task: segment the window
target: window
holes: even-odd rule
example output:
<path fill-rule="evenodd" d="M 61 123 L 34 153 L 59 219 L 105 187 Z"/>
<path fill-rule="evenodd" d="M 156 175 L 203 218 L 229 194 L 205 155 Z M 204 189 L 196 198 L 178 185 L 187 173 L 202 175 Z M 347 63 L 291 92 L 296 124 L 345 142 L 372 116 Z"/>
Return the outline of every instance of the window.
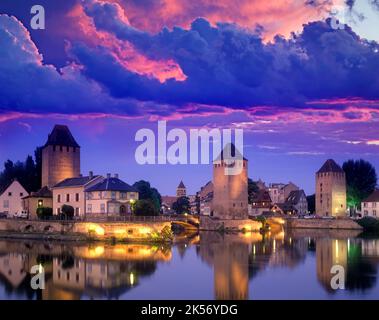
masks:
<path fill-rule="evenodd" d="M 87 204 L 87 211 L 88 213 L 92 213 L 92 204 Z"/>
<path fill-rule="evenodd" d="M 372 205 L 373 208 L 376 208 L 377 207 L 377 203 L 375 202 L 373 202 Z"/>
<path fill-rule="evenodd" d="M 57 196 L 57 202 L 60 203 L 61 201 L 61 196 L 59 193 Z"/>
<path fill-rule="evenodd" d="M 20 197 L 23 197 L 24 194 L 21 192 L 20 195 Z"/>
<path fill-rule="evenodd" d="M 61 208 L 57 208 L 56 213 L 57 211 L 58 216 L 61 212 Z"/>
<path fill-rule="evenodd" d="M 368 207 L 368 203 L 364 203 L 364 207 L 367 208 Z"/>
<path fill-rule="evenodd" d="M 4 200 L 3 203 L 3 207 L 5 208 L 9 208 L 9 200 Z"/>
<path fill-rule="evenodd" d="M 77 193 L 76 192 L 75 197 L 76 202 L 79 202 L 79 193 Z"/>
<path fill-rule="evenodd" d="M 66 202 L 70 202 L 70 194 L 66 194 Z"/>
<path fill-rule="evenodd" d="M 100 206 L 101 213 L 105 213 L 105 204 L 102 203 Z"/>
<path fill-rule="evenodd" d="M 39 198 L 37 206 L 40 208 L 41 207 L 43 207 L 43 201 L 44 200 L 40 199 Z"/>
<path fill-rule="evenodd" d="M 111 193 L 111 197 L 112 199 L 116 199 L 116 192 L 112 191 Z"/>
<path fill-rule="evenodd" d="M 60 147 L 60 151 L 62 152 L 63 151 L 63 147 L 61 145 Z"/>
<path fill-rule="evenodd" d="M 126 193 L 125 192 L 121 192 L 120 194 L 120 198 L 123 199 L 127 198 L 126 197 Z"/>
<path fill-rule="evenodd" d="M 8 196 L 12 196 L 12 192 L 8 192 Z"/>
<path fill-rule="evenodd" d="M 75 210 L 75 215 L 78 216 L 80 215 L 80 208 L 76 207 Z"/>
<path fill-rule="evenodd" d="M 377 211 L 375 210 L 373 210 L 373 216 L 377 217 L 375 216 L 377 216 Z"/>
<path fill-rule="evenodd" d="M 76 273 L 76 281 L 78 284 L 79 280 L 79 275 L 80 274 Z"/>
<path fill-rule="evenodd" d="M 366 210 L 364 210 L 364 215 L 367 216 L 368 216 L 368 211 Z"/>
<path fill-rule="evenodd" d="M 99 199 L 102 199 L 102 192 L 99 192 L 98 195 Z"/>

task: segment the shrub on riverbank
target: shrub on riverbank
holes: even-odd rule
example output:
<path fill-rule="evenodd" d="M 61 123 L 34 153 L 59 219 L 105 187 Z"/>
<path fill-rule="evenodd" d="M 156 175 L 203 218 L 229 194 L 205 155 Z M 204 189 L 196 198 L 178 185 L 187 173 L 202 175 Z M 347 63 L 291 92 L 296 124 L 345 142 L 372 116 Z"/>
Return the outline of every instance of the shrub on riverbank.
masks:
<path fill-rule="evenodd" d="M 62 205 L 61 210 L 61 215 L 63 219 L 73 219 L 75 210 L 72 206 L 68 205 Z"/>
<path fill-rule="evenodd" d="M 39 219 L 47 219 L 53 215 L 53 211 L 52 208 L 48 207 L 38 207 L 36 213 Z"/>
<path fill-rule="evenodd" d="M 366 231 L 371 232 L 375 232 L 379 233 L 379 220 L 375 218 L 371 217 L 365 217 L 357 221 L 359 225 L 361 225 L 364 229 Z"/>

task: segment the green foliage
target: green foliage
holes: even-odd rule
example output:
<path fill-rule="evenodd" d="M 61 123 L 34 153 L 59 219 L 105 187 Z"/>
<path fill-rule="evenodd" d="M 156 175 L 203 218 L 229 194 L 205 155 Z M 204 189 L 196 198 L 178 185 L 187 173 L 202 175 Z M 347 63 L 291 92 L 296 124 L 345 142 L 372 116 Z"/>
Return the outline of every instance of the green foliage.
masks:
<path fill-rule="evenodd" d="M 42 162 L 41 149 L 37 148 L 35 151 L 35 160 L 33 160 L 32 156 L 28 155 L 24 162 L 19 161 L 15 162 L 8 160 L 4 163 L 4 168 L 2 172 L 0 172 L 0 186 L 4 186 L 10 184 L 13 180 L 17 179 L 23 186 L 28 192 L 37 191 L 41 188 L 41 182 Z"/>
<path fill-rule="evenodd" d="M 37 207 L 36 213 L 39 219 L 46 219 L 53 216 L 53 209 L 49 207 L 39 207 L 38 209 Z"/>
<path fill-rule="evenodd" d="M 379 233 L 379 220 L 375 218 L 371 217 L 365 217 L 357 221 L 359 225 L 361 225 L 364 229 L 366 231 L 372 232 Z"/>
<path fill-rule="evenodd" d="M 152 188 L 149 182 L 142 180 L 139 181 L 134 183 L 133 187 L 137 189 L 139 193 L 139 199 L 142 200 L 150 200 L 153 204 L 155 208 L 155 210 L 159 212 L 161 207 L 162 200 L 160 194 L 156 188 Z"/>
<path fill-rule="evenodd" d="M 308 209 L 312 215 L 313 214 L 314 214 L 316 210 L 315 206 L 316 206 L 315 194 L 309 196 L 307 196 Z"/>
<path fill-rule="evenodd" d="M 361 202 L 373 192 L 374 192 L 377 182 L 377 176 L 376 171 L 372 164 L 362 159 L 357 161 L 351 160 L 346 161 L 343 165 L 343 169 L 346 173 L 347 191 L 347 203 L 350 208 L 355 208 L 360 206 Z"/>
<path fill-rule="evenodd" d="M 135 203 L 133 212 L 134 212 L 135 215 L 140 216 L 155 216 L 159 214 L 159 212 L 156 207 L 152 200 L 148 199 L 142 199 L 144 200 L 139 200 Z"/>
<path fill-rule="evenodd" d="M 190 202 L 188 197 L 180 197 L 173 203 L 172 207 L 174 211 L 178 214 L 190 213 Z"/>
<path fill-rule="evenodd" d="M 256 182 L 249 178 L 248 181 L 248 201 L 250 204 L 253 203 L 253 199 L 255 195 L 259 192 L 259 188 Z"/>
<path fill-rule="evenodd" d="M 72 206 L 64 204 L 61 208 L 61 214 L 62 218 L 68 219 L 72 219 L 74 216 L 75 209 Z"/>

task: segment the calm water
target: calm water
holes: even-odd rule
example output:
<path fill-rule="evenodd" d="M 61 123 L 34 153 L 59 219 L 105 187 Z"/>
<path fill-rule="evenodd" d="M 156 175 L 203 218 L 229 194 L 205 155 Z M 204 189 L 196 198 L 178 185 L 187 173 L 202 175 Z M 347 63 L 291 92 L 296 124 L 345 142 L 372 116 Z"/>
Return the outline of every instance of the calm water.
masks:
<path fill-rule="evenodd" d="M 362 238 L 353 232 L 319 232 L 299 231 L 291 234 L 281 232 L 263 237 L 257 233 L 238 236 L 228 235 L 224 236 L 214 233 L 203 233 L 172 246 L 130 245 L 81 245 L 55 244 L 44 242 L 0 241 L 0 299 L 7 299 L 347 299 L 379 299 L 378 269 L 379 263 L 379 238 L 373 239 Z M 37 264 L 43 265 L 46 276 L 46 289 L 35 291 L 30 288 L 30 267 Z M 345 290 L 331 290 L 331 267 L 337 263 L 345 268 Z"/>

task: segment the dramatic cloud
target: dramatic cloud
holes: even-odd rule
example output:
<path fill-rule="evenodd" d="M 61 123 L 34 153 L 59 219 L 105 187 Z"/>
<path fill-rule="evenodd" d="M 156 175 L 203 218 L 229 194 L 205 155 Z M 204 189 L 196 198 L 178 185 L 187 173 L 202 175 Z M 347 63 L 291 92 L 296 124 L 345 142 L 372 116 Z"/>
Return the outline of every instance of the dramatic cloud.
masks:
<path fill-rule="evenodd" d="M 77 3 L 67 12 L 67 17 L 76 23 L 78 35 L 66 44 L 66 50 L 72 61 L 61 69 L 43 62 L 43 58 L 26 29 L 16 18 L 5 15 L 0 15 L 0 86 L 0 111 L 14 114 L 2 115 L 3 119 L 27 113 L 100 114 L 113 114 L 117 116 L 178 118 L 196 114 L 201 115 L 230 114 L 232 110 L 245 112 L 248 124 L 251 118 L 284 119 L 287 114 L 288 118 L 309 121 L 335 118 L 339 121 L 369 121 L 375 117 L 379 108 L 379 45 L 362 39 L 347 26 L 343 29 L 332 29 L 330 21 L 311 22 L 303 26 L 303 30 L 287 39 L 277 36 L 270 42 L 266 42 L 260 29 L 247 28 L 236 18 L 237 23 L 215 23 L 209 12 L 220 11 L 222 6 L 211 1 L 203 1 L 203 11 L 208 18 L 196 18 L 186 29 L 179 27 L 165 28 L 154 34 L 139 28 L 132 10 L 124 11 L 126 3 L 118 1 L 105 1 L 85 0 L 81 6 Z M 305 1 L 296 9 L 325 12 L 335 1 Z M 268 7 L 277 6 L 273 13 L 283 13 L 285 3 L 295 7 L 295 1 L 279 1 L 271 5 L 264 5 L 262 1 L 252 1 L 257 11 L 265 12 Z M 132 2 L 132 6 L 145 9 L 157 2 Z M 183 2 L 167 2 L 161 8 L 178 6 L 185 12 Z M 248 4 L 244 1 L 240 1 L 240 7 Z"/>

